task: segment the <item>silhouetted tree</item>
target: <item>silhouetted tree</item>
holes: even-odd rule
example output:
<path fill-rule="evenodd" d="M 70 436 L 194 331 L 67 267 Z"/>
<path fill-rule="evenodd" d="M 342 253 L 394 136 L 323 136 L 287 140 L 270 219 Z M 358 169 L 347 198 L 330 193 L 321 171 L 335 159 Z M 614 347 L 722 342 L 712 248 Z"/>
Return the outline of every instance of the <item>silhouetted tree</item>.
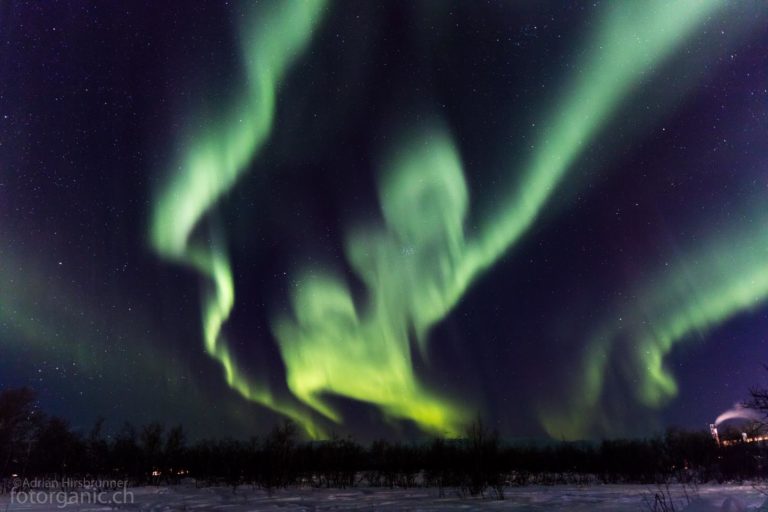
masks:
<path fill-rule="evenodd" d="M 113 470 L 120 478 L 137 480 L 141 479 L 140 462 L 140 452 L 137 440 L 137 434 L 135 428 L 130 423 L 125 422 L 116 437 L 113 448 Z"/>
<path fill-rule="evenodd" d="M 95 421 L 91 429 L 85 442 L 87 451 L 86 460 L 86 472 L 93 475 L 105 475 L 110 469 L 108 466 L 108 460 L 110 456 L 110 447 L 107 441 L 104 437 L 104 427 L 105 419 L 99 416 Z"/>
<path fill-rule="evenodd" d="M 55 417 L 50 417 L 45 420 L 37 433 L 31 457 L 32 466 L 37 474 L 42 474 L 57 478 L 70 474 L 79 472 L 82 468 L 84 449 L 84 445 L 81 439 L 71 431 L 66 421 Z"/>
<path fill-rule="evenodd" d="M 763 416 L 760 427 L 766 427 L 766 423 L 768 423 L 768 388 L 761 386 L 755 386 L 749 389 L 749 398 L 743 405 L 748 408 L 758 411 Z M 768 364 L 763 367 L 768 371 Z"/>
<path fill-rule="evenodd" d="M 173 480 L 178 480 L 179 470 L 183 469 L 186 462 L 184 457 L 186 445 L 186 436 L 183 428 L 180 424 L 169 430 L 166 439 L 164 451 L 164 465 L 163 472 L 168 475 Z"/>
<path fill-rule="evenodd" d="M 31 450 L 35 427 L 38 422 L 38 416 L 35 405 L 35 393 L 27 387 L 19 389 L 8 389 L 0 391 L 0 469 L 2 476 L 11 473 L 23 474 Z"/>
<path fill-rule="evenodd" d="M 460 453 L 455 443 L 450 443 L 441 438 L 436 438 L 431 443 L 425 454 L 424 461 L 424 478 L 426 486 L 437 487 L 440 497 L 444 496 L 444 487 L 459 486 L 461 482 L 459 475 L 464 469 L 461 465 L 459 458 Z"/>
<path fill-rule="evenodd" d="M 498 433 L 487 428 L 479 417 L 467 427 L 466 438 L 466 487 L 473 496 L 483 494 L 486 488 L 491 487 L 499 499 L 503 499 L 503 489 L 504 481 L 502 473 L 502 463 L 500 455 L 500 445 Z"/>
<path fill-rule="evenodd" d="M 285 487 L 296 480 L 296 469 L 294 465 L 294 458 L 296 447 L 296 441 L 298 432 L 296 426 L 293 422 L 286 420 L 280 425 L 275 426 L 264 442 L 265 475 L 264 484 L 266 488 Z"/>
<path fill-rule="evenodd" d="M 154 473 L 161 470 L 162 445 L 164 427 L 155 421 L 143 427 L 140 438 L 142 453 L 144 458 L 142 471 L 150 476 L 151 480 L 156 482 L 158 478 Z"/>

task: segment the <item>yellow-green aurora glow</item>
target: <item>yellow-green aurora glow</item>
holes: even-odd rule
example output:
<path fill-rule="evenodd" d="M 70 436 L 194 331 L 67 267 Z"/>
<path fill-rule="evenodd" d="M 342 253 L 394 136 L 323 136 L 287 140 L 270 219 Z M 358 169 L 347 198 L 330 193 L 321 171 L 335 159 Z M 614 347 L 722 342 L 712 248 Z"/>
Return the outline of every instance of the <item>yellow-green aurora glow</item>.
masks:
<path fill-rule="evenodd" d="M 323 3 L 298 0 L 271 3 L 246 20 L 241 38 L 248 77 L 247 92 L 225 107 L 222 116 L 198 133 L 193 133 L 175 173 L 158 195 L 152 217 L 151 240 L 154 250 L 169 260 L 194 268 L 206 279 L 203 309 L 203 334 L 206 351 L 223 365 L 227 382 L 243 396 L 298 420 L 312 436 L 324 435 L 311 410 L 336 423 L 344 420 L 328 396 L 349 398 L 376 406 L 386 418 L 411 420 L 425 431 L 455 434 L 477 411 L 428 387 L 415 372 L 412 350 L 416 345 L 425 359 L 430 328 L 445 318 L 480 274 L 499 260 L 534 224 L 571 167 L 639 85 L 650 77 L 684 39 L 724 4 L 714 0 L 623 2 L 606 7 L 564 84 L 561 96 L 546 113 L 531 157 L 521 170 L 511 169 L 506 199 L 470 233 L 466 225 L 470 201 L 460 154 L 448 128 L 438 120 L 399 134 L 380 167 L 379 198 L 383 221 L 349 228 L 345 241 L 346 261 L 366 288 L 365 300 L 356 300 L 341 274 L 327 269 L 304 268 L 291 298 L 292 313 L 275 316 L 272 327 L 285 365 L 288 388 L 298 400 L 278 399 L 268 387 L 244 376 L 220 331 L 235 304 L 232 268 L 222 242 L 202 243 L 192 234 L 213 206 L 231 189 L 269 135 L 274 115 L 276 88 L 294 58 L 306 48 L 323 12 Z M 741 263 L 755 266 L 755 274 L 733 276 L 718 272 L 718 258 L 703 259 L 695 272 L 708 277 L 716 298 L 705 292 L 676 309 L 652 294 L 642 303 L 661 319 L 639 335 L 634 351 L 646 370 L 638 393 L 641 400 L 653 405 L 674 391 L 675 384 L 661 362 L 672 343 L 696 329 L 710 325 L 751 304 L 767 283 L 757 267 L 760 246 Z M 601 385 L 602 340 L 587 349 L 586 403 L 592 405 Z M 553 416 L 546 412 L 541 419 L 552 433 L 562 434 Z M 664 297 L 680 298 L 680 283 L 665 284 Z"/>
<path fill-rule="evenodd" d="M 241 41 L 244 65 L 247 72 L 247 85 L 241 95 L 222 108 L 221 116 L 202 123 L 205 129 L 191 135 L 186 152 L 166 185 L 162 188 L 155 201 L 150 230 L 152 247 L 162 256 L 177 263 L 193 268 L 206 278 L 202 309 L 203 334 L 206 351 L 223 365 L 228 384 L 247 398 L 294 418 L 305 426 L 311 435 L 317 435 L 312 422 L 301 409 L 277 399 L 266 386 L 256 383 L 242 372 L 221 335 L 221 328 L 233 309 L 235 290 L 231 267 L 223 241 L 204 242 L 193 239 L 193 232 L 204 217 L 222 196 L 231 189 L 265 142 L 273 124 L 276 90 L 293 60 L 304 50 L 320 21 L 325 5 L 321 0 L 285 0 L 251 9 L 242 24 Z"/>
<path fill-rule="evenodd" d="M 323 394 L 333 394 L 375 404 L 388 416 L 411 419 L 427 430 L 456 433 L 462 422 L 470 419 L 473 412 L 432 394 L 419 385 L 411 361 L 409 331 L 414 330 L 424 354 L 430 326 L 443 319 L 481 272 L 491 266 L 529 229 L 573 162 L 631 90 L 659 64 L 691 30 L 717 8 L 719 2 L 674 2 L 653 2 L 653 6 L 625 3 L 612 6 L 585 53 L 587 60 L 572 79 L 568 93 L 552 112 L 543 139 L 503 207 L 490 218 L 476 236 L 469 239 L 464 231 L 469 199 L 459 154 L 447 131 L 438 124 L 404 135 L 383 167 L 379 200 L 386 225 L 355 229 L 347 238 L 346 251 L 349 262 L 369 291 L 366 308 L 356 306 L 345 282 L 331 275 L 308 271 L 293 299 L 294 319 L 280 318 L 274 327 L 288 372 L 288 386 L 298 397 L 333 420 L 340 420 L 337 412 L 321 398 Z"/>
<path fill-rule="evenodd" d="M 387 417 L 413 420 L 425 430 L 450 435 L 459 434 L 463 421 L 472 414 L 453 402 L 434 394 L 419 383 L 412 361 L 409 332 L 414 324 L 413 313 L 427 297 L 421 294 L 425 290 L 438 290 L 452 269 L 439 263 L 447 257 L 459 257 L 461 239 L 453 238 L 460 230 L 467 204 L 467 194 L 459 157 L 449 136 L 435 127 L 404 138 L 407 146 L 399 145 L 396 156 L 385 165 L 380 196 L 387 224 L 383 226 L 368 226 L 353 231 L 347 238 L 346 251 L 350 263 L 367 287 L 370 294 L 365 307 L 358 307 L 344 281 L 330 274 L 308 270 L 293 296 L 294 318 L 278 318 L 274 328 L 287 369 L 288 386 L 296 396 L 334 421 L 342 419 L 322 397 L 325 392 L 377 405 Z"/>

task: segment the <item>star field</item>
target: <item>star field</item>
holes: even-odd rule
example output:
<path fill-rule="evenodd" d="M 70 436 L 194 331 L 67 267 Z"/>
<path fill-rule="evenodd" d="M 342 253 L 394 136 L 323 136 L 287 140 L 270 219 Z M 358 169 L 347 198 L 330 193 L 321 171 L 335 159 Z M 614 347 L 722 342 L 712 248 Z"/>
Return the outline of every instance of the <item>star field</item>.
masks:
<path fill-rule="evenodd" d="M 701 428 L 762 380 L 768 307 L 766 143 L 768 112 L 765 12 L 758 4 L 692 0 L 638 4 L 588 3 L 350 2 L 288 0 L 279 2 L 245 3 L 94 4 L 13 2 L 0 6 L 0 350 L 0 386 L 33 386 L 48 407 L 83 428 L 101 414 L 110 420 L 183 422 L 194 434 L 243 436 L 265 431 L 280 418 L 292 418 L 314 439 L 345 431 L 363 437 L 456 434 L 479 413 L 508 436 L 588 437 L 647 434 L 670 424 Z"/>

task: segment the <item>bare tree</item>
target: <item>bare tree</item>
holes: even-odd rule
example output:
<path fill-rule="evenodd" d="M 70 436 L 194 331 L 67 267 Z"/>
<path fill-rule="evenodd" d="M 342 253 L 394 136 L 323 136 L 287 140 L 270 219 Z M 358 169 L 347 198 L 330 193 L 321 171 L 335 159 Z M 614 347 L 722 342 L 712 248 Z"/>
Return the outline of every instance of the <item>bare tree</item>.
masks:
<path fill-rule="evenodd" d="M 39 415 L 35 405 L 36 394 L 29 388 L 20 389 L 7 389 L 0 392 L 0 474 L 6 474 L 14 464 L 23 470 L 25 464 L 21 464 L 20 457 L 24 455 L 28 457 L 31 447 L 35 427 Z"/>
<path fill-rule="evenodd" d="M 768 388 L 759 386 L 753 386 L 749 391 L 750 398 L 743 404 L 744 407 L 758 412 L 763 417 L 759 420 L 755 420 L 755 430 L 763 431 L 768 424 Z M 768 370 L 768 365 L 763 365 L 767 372 Z"/>

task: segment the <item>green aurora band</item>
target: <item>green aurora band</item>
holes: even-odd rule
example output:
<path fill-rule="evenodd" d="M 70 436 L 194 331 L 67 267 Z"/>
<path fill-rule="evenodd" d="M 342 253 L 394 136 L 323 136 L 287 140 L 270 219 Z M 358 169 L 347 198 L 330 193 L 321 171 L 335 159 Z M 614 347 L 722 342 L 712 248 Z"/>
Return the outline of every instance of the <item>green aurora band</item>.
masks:
<path fill-rule="evenodd" d="M 656 0 L 649 2 L 619 2 L 610 5 L 592 40 L 583 53 L 586 61 L 573 67 L 578 70 L 564 90 L 569 92 L 559 101 L 555 102 L 539 142 L 517 185 L 502 203 L 502 207 L 487 219 L 478 236 L 462 249 L 458 258 L 445 257 L 439 264 L 452 267 L 450 275 L 440 287 L 421 287 L 422 300 L 415 301 L 419 306 L 414 315 L 417 333 L 425 333 L 431 325 L 441 320 L 453 308 L 480 273 L 492 266 L 532 226 L 568 171 L 635 87 L 650 76 L 658 65 L 703 21 L 724 3 L 716 0 L 686 0 L 675 2 Z M 460 223 L 453 237 L 463 240 Z"/>
<path fill-rule="evenodd" d="M 276 318 L 274 328 L 286 366 L 289 388 L 297 397 L 332 420 L 341 421 L 339 414 L 323 395 L 337 395 L 377 405 L 387 417 L 410 419 L 427 431 L 456 434 L 474 412 L 429 392 L 417 380 L 411 357 L 410 331 L 414 333 L 425 358 L 429 329 L 447 315 L 478 276 L 497 261 L 530 228 L 568 170 L 630 92 L 702 22 L 720 6 L 722 2 L 690 0 L 672 3 L 659 0 L 642 4 L 626 3 L 612 4 L 585 54 L 589 57 L 571 81 L 568 94 L 551 113 L 546 133 L 504 207 L 489 219 L 476 237 L 468 240 L 464 230 L 469 200 L 461 162 L 455 144 L 439 123 L 403 137 L 383 166 L 379 192 L 385 225 L 353 230 L 346 240 L 347 260 L 369 291 L 366 308 L 357 307 L 345 282 L 331 274 L 307 270 L 293 297 L 293 317 Z"/>
<path fill-rule="evenodd" d="M 417 377 L 412 358 L 412 337 L 426 359 L 429 330 L 452 310 L 477 277 L 487 270 L 529 230 L 581 153 L 606 125 L 633 90 L 659 66 L 692 31 L 724 4 L 713 0 L 684 0 L 677 2 L 657 0 L 643 3 L 611 3 L 581 55 L 562 97 L 549 112 L 538 144 L 500 209 L 489 216 L 474 235 L 465 234 L 469 198 L 460 157 L 448 131 L 439 123 L 403 135 L 382 165 L 379 193 L 384 223 L 349 230 L 344 247 L 349 263 L 368 290 L 365 304 L 357 304 L 346 282 L 332 272 L 305 268 L 292 297 L 293 314 L 274 318 L 273 327 L 285 365 L 288 388 L 300 401 L 334 422 L 344 421 L 327 396 L 345 397 L 379 407 L 386 418 L 412 420 L 426 431 L 455 434 L 474 412 L 428 389 Z M 163 257 L 196 270 L 208 280 L 203 306 L 203 335 L 207 352 L 224 366 L 227 383 L 247 398 L 298 420 L 313 437 L 324 435 L 303 405 L 276 398 L 267 386 L 252 383 L 239 368 L 220 331 L 234 304 L 234 284 L 230 264 L 222 243 L 197 243 L 192 234 L 220 198 L 233 187 L 271 132 L 276 88 L 293 59 L 305 48 L 324 8 L 321 2 L 279 2 L 249 19 L 242 36 L 249 87 L 225 112 L 230 112 L 206 131 L 193 134 L 189 150 L 154 205 L 151 229 L 151 245 Z M 672 322 L 663 342 L 647 342 L 640 351 L 651 369 L 640 395 L 647 398 L 670 389 L 669 376 L 660 368 L 664 349 L 687 330 Z M 718 307 L 706 306 L 705 317 Z"/>
<path fill-rule="evenodd" d="M 569 407 L 563 410 L 562 404 L 543 411 L 542 419 L 548 433 L 554 437 L 578 438 L 601 426 L 610 428 L 610 418 L 604 416 L 600 409 L 600 397 L 605 388 L 607 365 L 623 368 L 637 384 L 634 391 L 639 402 L 649 407 L 658 407 L 676 395 L 678 390 L 674 377 L 664 365 L 664 358 L 676 344 L 697 337 L 703 338 L 705 333 L 740 313 L 753 310 L 768 300 L 768 233 L 766 229 L 768 205 L 764 202 L 752 211 L 754 222 L 738 222 L 724 230 L 729 236 L 710 237 L 676 256 L 674 265 L 659 264 L 654 272 L 642 279 L 624 295 L 632 298 L 631 302 L 623 305 L 610 316 L 614 321 L 602 326 L 592 337 L 585 353 L 580 374 L 571 389 L 579 389 L 579 393 L 571 396 Z"/>
<path fill-rule="evenodd" d="M 247 86 L 242 94 L 223 109 L 224 113 L 219 120 L 207 120 L 206 129 L 191 135 L 188 150 L 169 181 L 156 198 L 151 218 L 150 234 L 151 244 L 156 252 L 170 261 L 193 268 L 207 279 L 202 308 L 203 336 L 207 353 L 220 362 L 224 369 L 227 383 L 246 398 L 264 405 L 299 421 L 312 436 L 320 435 L 310 418 L 301 408 L 276 398 L 267 386 L 256 384 L 241 371 L 220 332 L 234 305 L 234 283 L 230 262 L 223 243 L 216 241 L 205 243 L 196 241 L 192 235 L 205 216 L 234 185 L 252 161 L 268 137 L 273 124 L 276 90 L 291 64 L 307 45 L 322 16 L 326 3 L 320 0 L 283 0 L 250 11 L 242 24 L 241 41 L 245 68 L 247 72 Z"/>

